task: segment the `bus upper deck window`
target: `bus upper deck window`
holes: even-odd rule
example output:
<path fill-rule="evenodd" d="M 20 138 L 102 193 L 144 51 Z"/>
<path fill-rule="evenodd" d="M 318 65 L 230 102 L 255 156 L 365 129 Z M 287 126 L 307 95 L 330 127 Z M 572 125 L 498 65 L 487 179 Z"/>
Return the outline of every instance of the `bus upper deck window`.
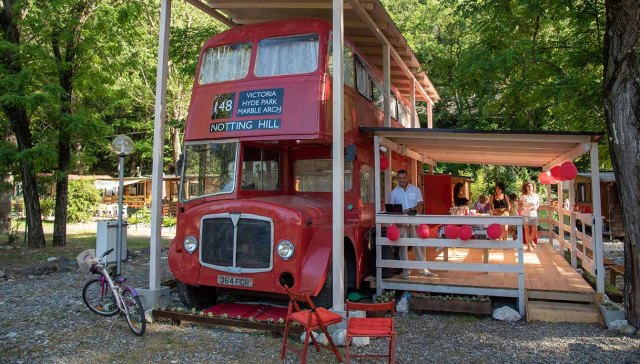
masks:
<path fill-rule="evenodd" d="M 264 39 L 259 42 L 257 57 L 255 68 L 255 75 L 259 77 L 310 73 L 316 71 L 318 64 L 318 60 L 319 38 L 317 34 L 311 34 L 307 35 L 303 35 Z"/>
<path fill-rule="evenodd" d="M 204 53 L 201 65 L 199 77 L 199 84 L 207 84 L 242 79 L 247 76 L 250 62 L 251 52 L 251 44 L 247 43 L 227 45 L 207 49 Z"/>

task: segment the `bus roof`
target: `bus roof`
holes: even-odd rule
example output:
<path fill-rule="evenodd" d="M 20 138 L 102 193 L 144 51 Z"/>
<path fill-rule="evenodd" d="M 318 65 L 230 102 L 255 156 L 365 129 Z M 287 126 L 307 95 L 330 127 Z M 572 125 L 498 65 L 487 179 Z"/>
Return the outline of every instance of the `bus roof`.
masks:
<path fill-rule="evenodd" d="M 297 18 L 310 17 L 332 20 L 332 0 L 300 0 L 281 2 L 262 0 L 225 0 L 213 1 L 185 0 L 230 27 L 267 21 Z M 360 0 L 359 4 L 378 29 L 386 38 L 402 60 L 403 64 L 399 64 L 397 58 L 391 57 L 391 82 L 406 99 L 410 99 L 411 87 L 412 80 L 403 72 L 403 68 L 407 68 L 432 102 L 439 101 L 439 95 L 418 61 L 413 51 L 379 0 Z M 382 65 L 382 43 L 368 23 L 363 20 L 348 0 L 344 5 L 344 35 L 380 69 Z M 416 88 L 416 100 L 428 101 L 426 97 Z"/>

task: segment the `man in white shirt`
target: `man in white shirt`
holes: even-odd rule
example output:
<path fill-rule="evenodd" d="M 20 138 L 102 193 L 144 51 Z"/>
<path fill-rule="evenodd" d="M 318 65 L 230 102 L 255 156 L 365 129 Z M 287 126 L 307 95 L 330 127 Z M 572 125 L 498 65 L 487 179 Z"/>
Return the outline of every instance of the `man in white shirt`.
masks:
<path fill-rule="evenodd" d="M 413 215 L 423 211 L 423 201 L 421 192 L 416 186 L 409 184 L 408 173 L 405 169 L 397 171 L 397 179 L 398 185 L 391 193 L 391 199 L 390 203 L 395 204 L 401 204 L 403 209 L 403 213 Z M 401 233 L 401 237 L 408 238 L 413 238 L 417 237 L 416 225 L 403 225 L 399 226 Z M 426 256 L 426 247 L 413 247 L 416 262 L 417 261 L 424 261 Z M 399 251 L 401 260 L 408 260 L 408 246 L 401 246 Z M 435 274 L 426 269 L 420 270 L 420 275 L 425 276 L 435 276 Z M 408 279 L 412 269 L 404 269 L 402 275 L 402 279 Z"/>

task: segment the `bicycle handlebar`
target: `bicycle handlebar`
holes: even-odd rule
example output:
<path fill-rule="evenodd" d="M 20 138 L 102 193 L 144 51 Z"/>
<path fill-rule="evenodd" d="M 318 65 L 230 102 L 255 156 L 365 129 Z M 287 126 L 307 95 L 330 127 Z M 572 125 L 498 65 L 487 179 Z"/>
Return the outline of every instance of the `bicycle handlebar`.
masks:
<path fill-rule="evenodd" d="M 115 248 L 112 248 L 108 250 L 103 253 L 100 257 L 100 259 L 104 258 L 106 256 L 111 253 L 114 249 Z"/>

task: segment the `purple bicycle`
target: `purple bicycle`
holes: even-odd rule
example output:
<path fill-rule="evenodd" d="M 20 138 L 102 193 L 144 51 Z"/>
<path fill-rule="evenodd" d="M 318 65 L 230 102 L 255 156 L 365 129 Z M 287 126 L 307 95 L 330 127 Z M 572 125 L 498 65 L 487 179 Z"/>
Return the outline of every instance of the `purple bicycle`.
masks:
<path fill-rule="evenodd" d="M 134 288 L 123 284 L 127 279 L 123 277 L 111 277 L 103 260 L 104 257 L 111 253 L 115 249 L 110 249 L 105 252 L 98 258 L 95 257 L 95 252 L 91 249 L 81 252 L 77 259 L 81 272 L 88 273 L 99 274 L 100 277 L 89 280 L 84 286 L 82 294 L 83 300 L 87 307 L 93 312 L 101 316 L 110 317 L 115 315 L 124 313 L 128 326 L 135 335 L 140 336 L 144 334 L 146 327 L 145 311 L 137 293 Z"/>

